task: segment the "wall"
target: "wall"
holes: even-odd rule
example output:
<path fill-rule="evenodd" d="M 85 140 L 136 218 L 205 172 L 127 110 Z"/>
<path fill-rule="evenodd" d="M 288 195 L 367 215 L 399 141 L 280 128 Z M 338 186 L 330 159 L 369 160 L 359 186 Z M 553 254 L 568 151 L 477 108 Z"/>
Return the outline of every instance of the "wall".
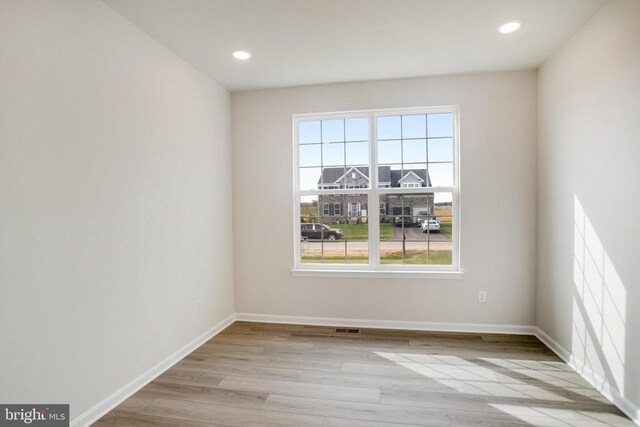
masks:
<path fill-rule="evenodd" d="M 102 2 L 94 0 L 24 1 L 0 2 L 0 326 L 3 335 L 0 356 L 0 402 L 70 403 L 73 419 L 216 324 L 233 312 L 230 163 L 229 94 L 136 28 Z M 197 314 L 196 298 L 204 299 L 205 313 Z"/>
<path fill-rule="evenodd" d="M 640 177 L 640 0 L 611 1 L 539 70 L 539 155 L 537 325 L 575 357 L 578 365 L 585 364 L 586 370 L 605 380 L 636 406 L 640 406 L 640 365 L 636 362 L 640 348 L 640 313 L 634 303 L 640 300 L 640 262 L 640 234 L 638 186 Z"/>
<path fill-rule="evenodd" d="M 237 93 L 232 94 L 233 175 L 234 197 L 234 242 L 236 310 L 241 313 L 411 321 L 425 321 L 532 325 L 534 321 L 536 187 L 536 71 L 516 72 L 327 85 Z M 461 115 L 462 209 L 461 234 L 461 258 L 465 275 L 463 280 L 369 279 L 302 278 L 290 276 L 293 260 L 292 202 L 292 114 L 387 108 L 434 106 L 460 104 Z M 488 290 L 488 303 L 478 304 L 479 289 Z"/>

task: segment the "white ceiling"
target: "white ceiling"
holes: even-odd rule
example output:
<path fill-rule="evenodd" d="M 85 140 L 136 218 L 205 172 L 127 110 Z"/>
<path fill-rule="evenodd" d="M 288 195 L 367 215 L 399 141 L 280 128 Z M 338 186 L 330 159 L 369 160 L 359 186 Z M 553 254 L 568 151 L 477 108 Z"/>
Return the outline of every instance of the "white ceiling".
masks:
<path fill-rule="evenodd" d="M 604 4 L 607 0 L 103 0 L 150 35 L 229 90 L 234 91 L 310 84 L 537 68 Z M 499 25 L 510 20 L 522 21 L 522 29 L 510 35 L 499 34 L 496 30 Z M 250 61 L 240 62 L 232 58 L 231 51 L 244 48 L 254 53 Z"/>

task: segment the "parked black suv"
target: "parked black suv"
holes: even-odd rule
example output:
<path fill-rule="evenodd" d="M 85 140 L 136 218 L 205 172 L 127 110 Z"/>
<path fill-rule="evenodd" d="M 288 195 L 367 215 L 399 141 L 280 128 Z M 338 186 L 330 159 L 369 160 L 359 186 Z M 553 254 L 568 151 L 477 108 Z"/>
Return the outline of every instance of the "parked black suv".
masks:
<path fill-rule="evenodd" d="M 343 233 L 341 230 L 333 229 L 324 224 L 316 223 L 301 223 L 301 235 L 302 239 L 315 240 L 325 239 L 328 240 L 335 240 L 339 239 L 343 237 Z"/>

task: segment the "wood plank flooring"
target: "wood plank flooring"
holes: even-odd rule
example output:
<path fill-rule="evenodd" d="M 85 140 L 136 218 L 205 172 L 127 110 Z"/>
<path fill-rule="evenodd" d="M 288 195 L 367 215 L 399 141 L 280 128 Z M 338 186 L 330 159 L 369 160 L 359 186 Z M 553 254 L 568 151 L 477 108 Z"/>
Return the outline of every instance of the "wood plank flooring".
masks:
<path fill-rule="evenodd" d="M 448 333 L 362 329 L 359 334 L 336 333 L 335 328 L 327 327 L 236 322 L 153 381 L 93 425 L 100 426 L 381 426 L 407 425 L 418 426 L 633 426 L 632 422 L 533 336 Z"/>

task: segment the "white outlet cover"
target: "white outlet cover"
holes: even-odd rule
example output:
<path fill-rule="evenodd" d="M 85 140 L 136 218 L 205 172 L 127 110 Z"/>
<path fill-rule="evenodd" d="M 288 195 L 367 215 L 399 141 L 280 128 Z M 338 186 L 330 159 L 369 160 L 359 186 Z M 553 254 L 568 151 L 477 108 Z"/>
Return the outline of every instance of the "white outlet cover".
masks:
<path fill-rule="evenodd" d="M 487 300 L 487 292 L 485 291 L 479 291 L 478 296 L 478 301 L 482 303 L 486 302 Z"/>

